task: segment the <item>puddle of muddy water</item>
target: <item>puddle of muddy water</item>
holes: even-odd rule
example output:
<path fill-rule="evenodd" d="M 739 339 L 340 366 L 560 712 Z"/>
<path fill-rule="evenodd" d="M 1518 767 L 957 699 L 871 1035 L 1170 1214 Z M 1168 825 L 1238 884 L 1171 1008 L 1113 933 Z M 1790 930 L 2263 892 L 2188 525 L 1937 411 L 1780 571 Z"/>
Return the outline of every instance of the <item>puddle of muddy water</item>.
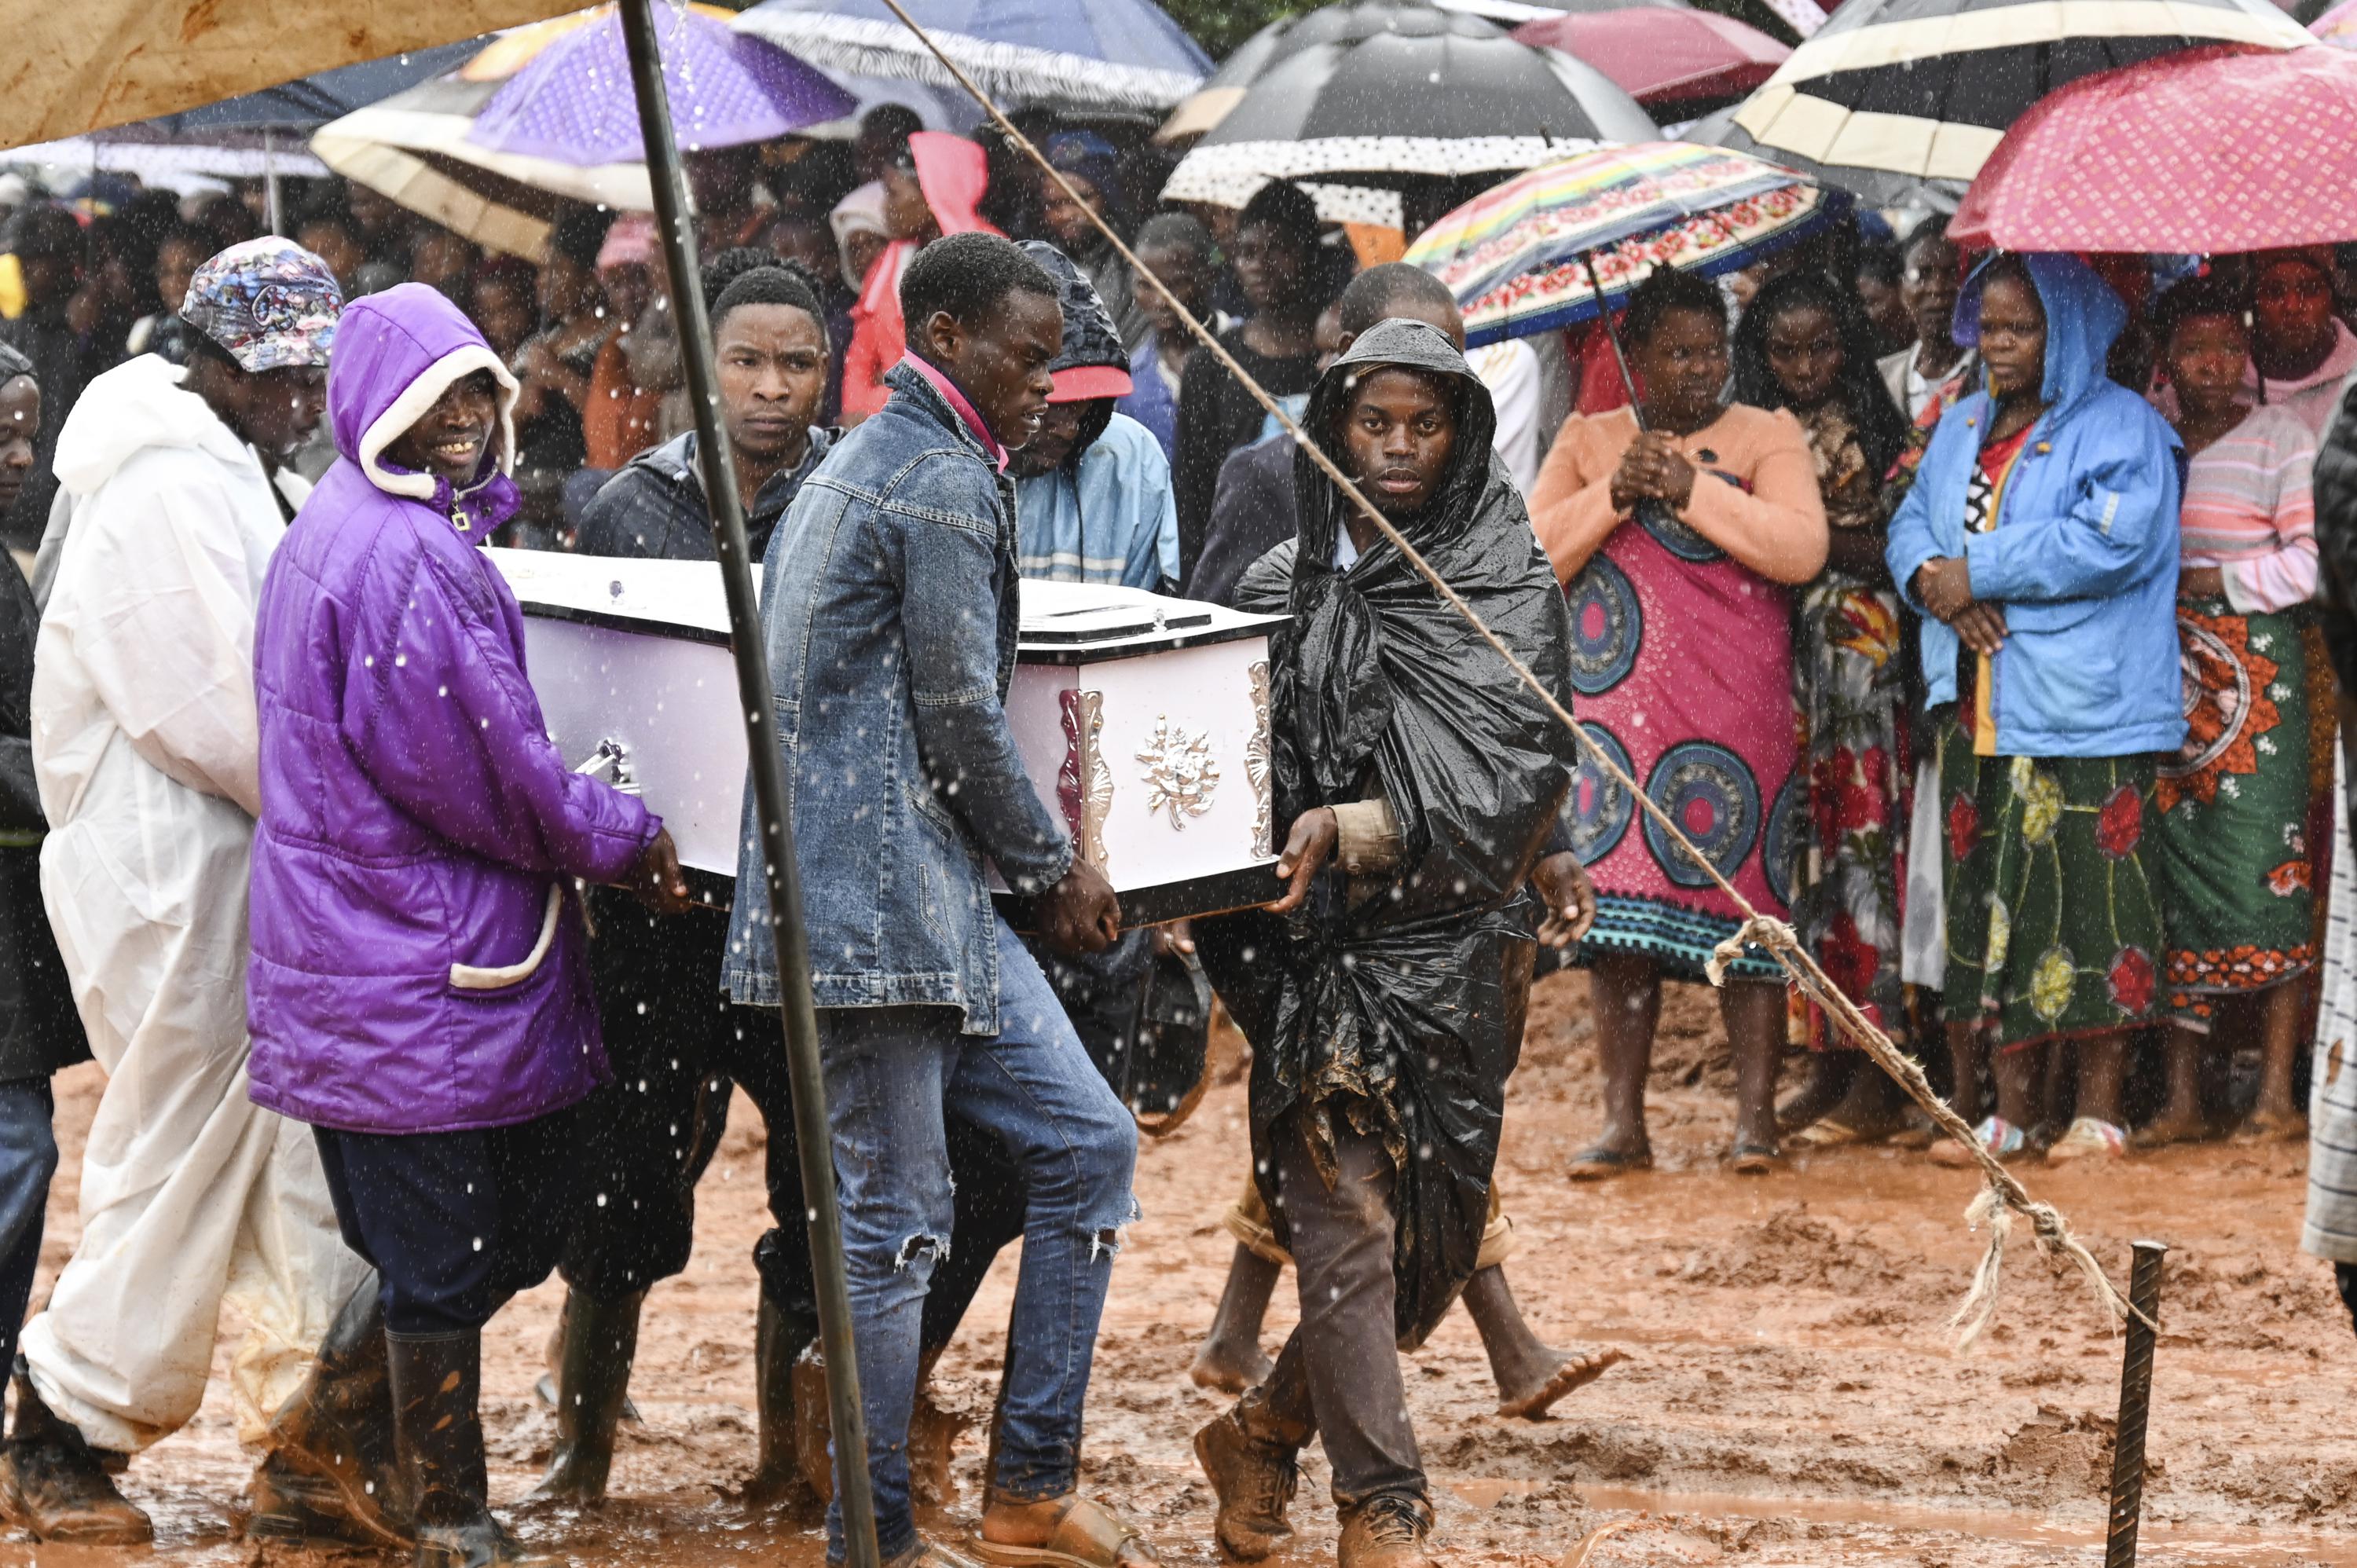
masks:
<path fill-rule="evenodd" d="M 1607 1513 L 1641 1513 L 1662 1518 L 1778 1520 L 1857 1527 L 1877 1532 L 1950 1534 L 2072 1552 L 2083 1549 L 2100 1552 L 2105 1540 L 2101 1525 L 2068 1523 L 2044 1515 L 1986 1509 L 1942 1509 L 1906 1502 L 1688 1491 L 1661 1491 L 1578 1483 L 1574 1489 L 1584 1507 Z M 2140 1556 L 2158 1568 L 2357 1568 L 2357 1542 L 2344 1537 L 2225 1527 L 2174 1527 L 2147 1520 L 2139 1532 Z M 1472 1507 L 1486 1509 L 1533 1488 L 1528 1479 L 1468 1477 L 1448 1483 L 1451 1491 Z M 1844 1550 L 1842 1562 L 1872 1561 L 1863 1552 Z M 1892 1541 L 1899 1559 L 1912 1558 L 1913 1550 Z M 1874 1542 L 1857 1542 L 1872 1552 Z"/>

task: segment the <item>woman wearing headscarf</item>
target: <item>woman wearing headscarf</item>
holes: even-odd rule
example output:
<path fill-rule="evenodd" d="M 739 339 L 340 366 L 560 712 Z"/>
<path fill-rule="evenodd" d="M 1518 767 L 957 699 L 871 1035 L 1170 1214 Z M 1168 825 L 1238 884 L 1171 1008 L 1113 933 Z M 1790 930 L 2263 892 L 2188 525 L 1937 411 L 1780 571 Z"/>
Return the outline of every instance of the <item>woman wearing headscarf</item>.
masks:
<path fill-rule="evenodd" d="M 1892 524 L 1885 559 L 1908 604 L 1922 615 L 1921 667 L 1935 713 L 1942 815 L 1947 839 L 1945 1019 L 1960 1109 L 1971 1114 L 1984 1051 L 1993 1051 L 1998 1108 L 1975 1129 L 1983 1147 L 2001 1159 L 2025 1153 L 2048 1047 L 2075 1042 L 2078 1064 L 2076 1118 L 2047 1156 L 2059 1160 L 2121 1154 L 2120 1080 L 2128 1033 L 2150 1016 L 2161 984 L 2162 913 L 2145 844 L 2158 753 L 2176 753 L 2185 738 L 2174 605 L 2179 579 L 2179 441 L 2145 400 L 2105 378 L 2105 356 L 2128 319 L 2125 305 L 2087 265 L 2069 255 L 1993 256 L 1969 277 L 1956 306 L 1956 341 L 1979 349 L 1986 382 L 1942 420 Z"/>
<path fill-rule="evenodd" d="M 882 177 L 884 222 L 889 242 L 869 266 L 852 312 L 852 336 L 843 366 L 840 418 L 846 428 L 878 412 L 890 396 L 883 376 L 905 356 L 905 324 L 899 297 L 902 278 L 918 248 L 934 237 L 974 231 L 999 233 L 979 212 L 989 178 L 985 149 L 971 140 L 945 133 L 919 131 L 909 135 L 907 146 L 886 169 Z"/>
<path fill-rule="evenodd" d="M 2291 1089 L 2306 988 L 2289 983 L 2313 966 L 2315 896 L 2309 850 L 2309 690 L 2301 646 L 2302 613 L 2319 580 L 2311 479 L 2315 444 L 2305 420 L 2283 404 L 2246 405 L 2238 395 L 2250 353 L 2248 293 L 2214 275 L 2181 281 L 2159 301 L 2154 326 L 2176 413 L 2171 422 L 2189 455 L 2181 516 L 2178 630 L 2190 704 L 2185 748 L 2161 766 L 2154 803 L 2157 870 L 2162 881 L 2168 922 L 2169 1104 L 2138 1135 L 2138 1144 L 2162 1144 L 2206 1135 L 2199 1063 L 2206 1043 L 2258 1037 L 2263 1062 L 2259 1097 L 2248 1127 L 2256 1135 L 2298 1136 L 2303 1122 Z"/>
<path fill-rule="evenodd" d="M 1871 358 L 1872 332 L 1854 296 L 1816 271 L 1804 269 L 1772 280 L 1757 295 L 1735 336 L 1735 402 L 1795 414 L 1810 446 L 1828 526 L 1828 565 L 1798 596 L 1793 621 L 1793 693 L 1807 746 L 1808 838 L 1792 894 L 1796 929 L 1828 975 L 1886 1032 L 1901 1036 L 1906 1015 L 1899 969 L 1902 841 L 1910 767 L 1899 604 L 1885 566 L 1881 479 L 1905 443 L 1907 424 Z M 1883 1078 L 1819 1015 L 1811 1019 L 1815 1067 L 1809 1084 L 1779 1116 L 1811 1146 L 1853 1142 L 1893 1130 L 1896 1107 Z"/>
<path fill-rule="evenodd" d="M 1241 607 L 1291 613 L 1270 649 L 1273 810 L 1285 895 L 1275 905 L 1200 927 L 1202 961 L 1254 1049 L 1249 1112 L 1255 1175 L 1278 1241 L 1295 1259 L 1303 1319 L 1265 1382 L 1196 1436 L 1196 1451 L 1220 1498 L 1219 1539 L 1231 1556 L 1256 1561 L 1291 1533 L 1284 1510 L 1297 1478 L 1295 1456 L 1314 1433 L 1323 1438 L 1341 1520 L 1340 1568 L 1430 1568 L 1431 1505 L 1393 1347 L 1421 1344 L 1478 1267 L 1508 1079 L 1518 1055 L 1535 945 L 1522 890 L 1564 800 L 1574 737 L 1305 454 L 1296 459 L 1300 533 L 1257 562 L 1238 589 Z M 1491 455 L 1491 396 L 1449 339 L 1426 323 L 1391 319 L 1371 328 L 1317 382 L 1303 424 L 1439 575 L 1551 691 L 1566 689 L 1566 617 L 1518 494 Z"/>
<path fill-rule="evenodd" d="M 1781 917 L 1791 895 L 1791 825 L 1805 782 L 1792 733 L 1790 588 L 1814 579 L 1826 560 L 1827 531 L 1812 454 L 1793 414 L 1720 402 L 1727 371 L 1725 303 L 1715 284 L 1661 268 L 1631 295 L 1624 326 L 1640 406 L 1571 417 L 1555 441 L 1531 497 L 1531 516 L 1570 603 L 1574 638 L 1571 678 L 1587 728 L 1754 909 Z M 1590 972 L 1607 1103 L 1604 1136 L 1570 1166 L 1574 1179 L 1601 1179 L 1652 1164 L 1643 1095 L 1663 977 L 1701 980 L 1715 950 L 1741 929 L 1744 909 L 1640 810 L 1624 787 L 1584 761 L 1573 785 L 1572 836 L 1596 883 L 1599 915 L 1579 954 Z M 1719 1003 L 1737 1060 L 1738 1125 L 1730 1155 L 1737 1172 L 1760 1174 L 1780 1163 L 1772 1087 L 1785 1036 L 1784 987 L 1775 961 L 1754 949 L 1730 963 Z"/>

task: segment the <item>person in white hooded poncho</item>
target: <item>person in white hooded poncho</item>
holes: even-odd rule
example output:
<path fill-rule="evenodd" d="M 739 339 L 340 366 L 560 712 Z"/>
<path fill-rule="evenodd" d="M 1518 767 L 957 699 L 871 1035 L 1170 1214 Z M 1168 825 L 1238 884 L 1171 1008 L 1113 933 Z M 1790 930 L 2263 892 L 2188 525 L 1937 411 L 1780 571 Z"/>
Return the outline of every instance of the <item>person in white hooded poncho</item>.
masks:
<path fill-rule="evenodd" d="M 32 697 L 32 748 L 43 808 L 53 827 L 41 854 L 42 891 L 82 1021 L 108 1079 L 90 1135 L 80 1192 L 81 1243 L 23 1337 L 15 1427 L 0 1473 L 0 1505 L 42 1540 L 145 1540 L 150 1524 L 102 1472 L 101 1453 L 137 1453 L 189 1421 L 202 1401 L 222 1302 L 234 1304 L 250 1326 L 231 1369 L 242 1436 L 255 1440 L 303 1380 L 337 1311 L 367 1272 L 341 1243 L 309 1131 L 254 1107 L 246 1095 L 247 864 L 259 795 L 252 648 L 255 599 L 287 514 L 254 447 L 284 450 L 317 421 L 328 347 L 341 298 L 323 263 L 281 239 L 234 246 L 200 268 L 183 313 L 204 338 L 188 371 L 145 355 L 95 379 L 63 424 L 55 466 L 65 499 L 53 521 Z"/>

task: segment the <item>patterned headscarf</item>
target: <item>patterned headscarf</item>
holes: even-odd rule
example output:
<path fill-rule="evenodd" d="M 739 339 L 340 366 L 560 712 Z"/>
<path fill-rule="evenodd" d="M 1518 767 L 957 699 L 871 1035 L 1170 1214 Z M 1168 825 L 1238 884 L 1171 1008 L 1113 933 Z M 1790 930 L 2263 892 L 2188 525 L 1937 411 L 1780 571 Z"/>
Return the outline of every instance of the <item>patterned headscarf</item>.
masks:
<path fill-rule="evenodd" d="M 231 246 L 205 262 L 194 274 L 180 315 L 187 323 L 226 350 L 245 371 L 256 373 L 283 368 L 327 366 L 343 302 L 340 287 L 331 269 L 317 256 L 280 236 L 265 236 Z"/>

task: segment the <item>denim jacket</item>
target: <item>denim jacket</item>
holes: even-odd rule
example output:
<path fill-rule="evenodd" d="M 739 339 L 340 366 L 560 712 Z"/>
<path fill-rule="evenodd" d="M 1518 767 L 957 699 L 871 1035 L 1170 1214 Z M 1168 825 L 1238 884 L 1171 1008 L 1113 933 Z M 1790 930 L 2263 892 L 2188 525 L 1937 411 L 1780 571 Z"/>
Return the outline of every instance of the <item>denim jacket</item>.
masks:
<path fill-rule="evenodd" d="M 1063 877 L 1074 854 L 1065 826 L 1039 799 L 1019 757 L 1003 703 L 1016 666 L 1018 612 L 1014 490 L 942 395 L 905 364 L 887 373 L 889 402 L 831 448 L 773 534 L 765 557 L 761 610 L 803 897 L 816 1006 L 943 1004 L 962 1008 L 966 1033 L 997 1032 L 997 939 L 985 861 L 1018 892 L 1042 890 Z M 748 788 L 725 983 L 737 1003 L 780 1004 L 758 831 Z"/>

